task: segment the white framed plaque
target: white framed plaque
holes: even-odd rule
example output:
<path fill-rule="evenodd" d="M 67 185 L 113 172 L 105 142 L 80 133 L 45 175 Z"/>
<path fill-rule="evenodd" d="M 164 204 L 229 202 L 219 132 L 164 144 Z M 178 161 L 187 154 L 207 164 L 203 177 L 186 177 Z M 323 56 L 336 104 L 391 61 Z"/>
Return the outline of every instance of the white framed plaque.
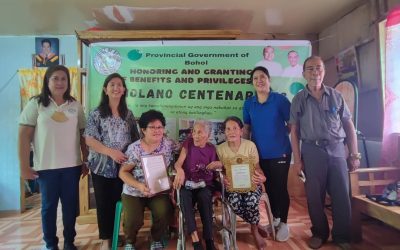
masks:
<path fill-rule="evenodd" d="M 247 157 L 239 155 L 235 157 L 228 160 L 224 162 L 227 177 L 231 185 L 226 189 L 230 192 L 234 192 L 245 193 L 251 191 L 255 191 L 257 187 L 252 181 L 251 179 L 255 172 L 255 160 L 251 157 Z"/>
<path fill-rule="evenodd" d="M 164 155 L 159 154 L 157 155 L 150 155 L 141 157 L 142 166 L 145 178 L 146 184 L 150 190 L 151 196 L 168 190 L 172 187 L 171 186 L 170 180 L 167 173 L 167 166 Z"/>

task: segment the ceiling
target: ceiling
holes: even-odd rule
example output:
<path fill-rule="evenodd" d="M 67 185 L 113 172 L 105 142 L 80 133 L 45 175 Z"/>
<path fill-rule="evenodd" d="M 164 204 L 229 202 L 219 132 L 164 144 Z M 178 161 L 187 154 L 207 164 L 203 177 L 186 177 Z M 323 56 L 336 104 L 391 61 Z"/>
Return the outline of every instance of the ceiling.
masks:
<path fill-rule="evenodd" d="M 74 34 L 74 30 L 81 31 L 94 26 L 101 29 L 239 29 L 249 37 L 254 36 L 262 37 L 267 34 L 282 34 L 299 36 L 318 33 L 325 27 L 331 24 L 356 7 L 362 4 L 366 0 L 196 0 L 117 0 L 113 1 L 101 0 L 0 0 L 0 35 L 37 35 L 60 34 Z M 112 13 L 117 16 L 114 21 L 106 16 L 107 8 L 104 6 L 110 6 Z M 122 8 L 117 6 L 128 6 L 128 8 Z"/>

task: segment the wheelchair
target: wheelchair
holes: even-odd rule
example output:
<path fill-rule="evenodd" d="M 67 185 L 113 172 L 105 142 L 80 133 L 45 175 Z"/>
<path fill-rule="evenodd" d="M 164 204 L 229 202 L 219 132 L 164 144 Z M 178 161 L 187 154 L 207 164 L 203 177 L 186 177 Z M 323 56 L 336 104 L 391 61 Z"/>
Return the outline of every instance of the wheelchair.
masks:
<path fill-rule="evenodd" d="M 221 184 L 221 193 L 217 200 L 221 205 L 221 219 L 216 218 L 218 217 L 214 212 L 213 217 L 213 224 L 221 236 L 223 248 L 225 250 L 238 250 L 236 238 L 236 215 L 228 202 L 225 198 L 224 174 L 222 174 L 222 170 L 216 170 L 219 176 Z M 178 188 L 176 197 L 176 205 L 178 209 L 178 231 L 177 250 L 185 250 L 186 248 L 185 225 L 182 204 L 180 198 L 180 191 Z M 270 225 L 274 224 L 273 223 L 273 217 L 270 208 L 269 200 L 267 194 L 264 192 L 261 197 L 260 201 L 265 202 L 267 213 L 268 218 Z M 273 226 L 271 226 L 271 229 L 273 239 L 275 239 L 275 230 Z"/>

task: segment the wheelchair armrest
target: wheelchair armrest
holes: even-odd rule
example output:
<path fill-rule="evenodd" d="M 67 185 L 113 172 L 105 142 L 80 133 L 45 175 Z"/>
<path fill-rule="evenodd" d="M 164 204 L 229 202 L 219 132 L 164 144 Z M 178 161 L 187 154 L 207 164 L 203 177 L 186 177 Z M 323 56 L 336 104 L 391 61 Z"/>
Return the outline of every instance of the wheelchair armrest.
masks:
<path fill-rule="evenodd" d="M 215 169 L 214 172 L 215 170 L 218 174 L 220 180 L 221 188 L 221 197 L 223 201 L 225 198 L 225 189 L 224 178 L 225 178 L 223 173 L 223 169 L 222 168 L 220 169 Z"/>

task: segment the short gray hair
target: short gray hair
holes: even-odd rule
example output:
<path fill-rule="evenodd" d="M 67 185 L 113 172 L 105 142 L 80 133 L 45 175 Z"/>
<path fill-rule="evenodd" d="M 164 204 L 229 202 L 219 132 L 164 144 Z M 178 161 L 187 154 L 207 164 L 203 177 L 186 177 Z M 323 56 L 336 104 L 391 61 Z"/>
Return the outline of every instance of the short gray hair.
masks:
<path fill-rule="evenodd" d="M 206 132 L 209 136 L 211 135 L 212 127 L 212 123 L 210 121 L 204 120 L 195 120 L 193 124 L 193 128 L 197 125 L 199 125 L 203 127 Z"/>
<path fill-rule="evenodd" d="M 322 63 L 325 69 L 325 64 L 322 58 L 322 57 L 314 55 L 311 56 L 307 58 L 306 58 L 303 64 L 303 72 L 305 72 L 306 64 L 309 60 L 316 59 L 320 60 Z"/>

